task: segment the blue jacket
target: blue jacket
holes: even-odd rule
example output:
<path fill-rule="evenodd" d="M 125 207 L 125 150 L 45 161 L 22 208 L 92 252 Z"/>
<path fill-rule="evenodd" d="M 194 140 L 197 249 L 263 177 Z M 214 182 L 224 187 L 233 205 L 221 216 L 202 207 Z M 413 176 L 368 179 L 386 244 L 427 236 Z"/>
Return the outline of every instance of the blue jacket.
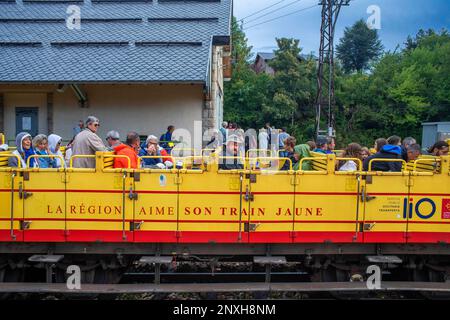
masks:
<path fill-rule="evenodd" d="M 385 145 L 379 152 L 365 159 L 363 166 L 365 172 L 368 170 L 369 162 L 373 159 L 397 159 L 402 160 L 402 151 L 400 146 L 390 145 Z M 396 172 L 400 172 L 402 169 L 402 162 L 387 162 L 373 161 L 371 167 L 372 171 Z"/>
<path fill-rule="evenodd" d="M 142 159 L 143 166 L 152 166 L 156 165 L 160 163 L 163 163 L 162 158 L 146 158 Z M 147 145 L 143 144 L 139 152 L 139 157 L 145 156 L 149 156 L 146 149 L 147 149 Z M 157 152 L 157 156 L 161 156 L 161 155 L 158 149 Z"/>
<path fill-rule="evenodd" d="M 37 158 L 38 166 L 40 168 L 57 168 L 55 158 L 43 157 L 41 158 Z M 44 150 L 40 151 L 42 150 L 35 149 L 35 154 L 38 155 L 48 155 L 48 153 Z"/>
<path fill-rule="evenodd" d="M 160 139 L 160 146 L 164 148 L 165 149 L 169 149 L 169 147 L 168 142 L 172 141 L 172 133 L 168 132 L 167 132 L 161 136 Z"/>

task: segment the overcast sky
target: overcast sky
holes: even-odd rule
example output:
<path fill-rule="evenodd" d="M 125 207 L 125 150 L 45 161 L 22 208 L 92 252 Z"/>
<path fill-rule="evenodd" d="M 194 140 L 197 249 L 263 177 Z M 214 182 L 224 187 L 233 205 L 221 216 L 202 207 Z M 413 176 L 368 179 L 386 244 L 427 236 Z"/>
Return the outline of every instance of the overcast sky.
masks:
<path fill-rule="evenodd" d="M 381 28 L 378 32 L 386 50 L 395 50 L 396 46 L 403 44 L 408 35 L 415 35 L 420 28 L 426 29 L 431 28 L 439 30 L 443 28 L 450 29 L 450 0 L 352 0 L 349 7 L 343 7 L 337 23 L 335 45 L 343 34 L 344 27 L 351 25 L 360 18 L 367 20 L 371 14 L 366 13 L 369 6 L 376 5 L 380 8 L 381 18 Z M 291 37 L 300 39 L 300 45 L 303 49 L 303 53 L 318 52 L 321 15 L 321 8 L 317 4 L 319 0 L 284 0 L 275 6 L 245 19 L 244 29 L 254 52 L 269 52 L 276 48 L 275 37 Z M 234 14 L 238 19 L 242 19 L 266 7 L 281 1 L 282 0 L 234 0 Z M 291 15 L 270 22 L 264 23 L 266 21 L 290 13 Z M 312 8 L 294 13 L 293 12 L 312 6 Z M 286 7 L 275 12 L 270 12 L 286 5 Z M 264 24 L 256 26 L 259 22 Z"/>

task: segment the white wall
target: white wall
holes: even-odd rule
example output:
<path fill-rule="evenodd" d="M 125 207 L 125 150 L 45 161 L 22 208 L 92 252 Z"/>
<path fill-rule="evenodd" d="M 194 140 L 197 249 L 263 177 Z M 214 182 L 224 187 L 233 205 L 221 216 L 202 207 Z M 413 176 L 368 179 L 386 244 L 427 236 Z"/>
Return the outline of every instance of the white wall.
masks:
<path fill-rule="evenodd" d="M 47 134 L 46 92 L 53 92 L 54 106 L 53 104 L 54 114 L 53 118 L 54 132 L 62 136 L 64 140 L 70 140 L 73 134 L 73 127 L 77 125 L 78 120 L 83 120 L 90 115 L 96 115 L 100 120 L 101 126 L 99 132 L 100 137 L 104 138 L 106 132 L 113 129 L 118 131 L 124 137 L 127 131 L 133 130 L 142 135 L 154 134 L 158 137 L 165 132 L 168 125 L 174 125 L 178 128 L 186 128 L 193 133 L 194 121 L 202 121 L 203 85 L 83 85 L 79 86 L 87 93 L 90 108 L 80 108 L 72 90 L 68 87 L 63 94 L 56 92 L 56 86 L 0 85 L 0 93 L 4 93 L 5 111 L 5 131 L 8 139 L 13 139 L 15 134 L 15 107 L 30 106 L 39 106 L 39 131 Z"/>
<path fill-rule="evenodd" d="M 31 91 L 26 90 L 26 88 L 22 88 L 22 93 L 9 93 L 4 95 L 4 103 L 5 109 L 4 113 L 5 117 L 4 122 L 6 138 L 10 140 L 15 138 L 16 128 L 16 116 L 15 107 L 38 107 L 38 128 L 39 132 L 47 132 L 47 95 L 45 92 L 41 93 L 35 93 Z"/>

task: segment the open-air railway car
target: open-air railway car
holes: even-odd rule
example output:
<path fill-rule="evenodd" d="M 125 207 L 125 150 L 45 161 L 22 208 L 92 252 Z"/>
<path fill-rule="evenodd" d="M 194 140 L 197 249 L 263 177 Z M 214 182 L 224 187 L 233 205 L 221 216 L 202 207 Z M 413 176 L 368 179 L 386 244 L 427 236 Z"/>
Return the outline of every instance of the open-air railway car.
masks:
<path fill-rule="evenodd" d="M 182 168 L 166 170 L 140 169 L 112 169 L 114 156 L 110 153 L 96 153 L 96 169 L 63 168 L 59 169 L 21 169 L 7 167 L 7 158 L 13 156 L 5 151 L 0 157 L 0 281 L 16 281 L 23 278 L 32 255 L 59 255 L 60 259 L 51 264 L 62 269 L 73 263 L 82 264 L 86 273 L 95 270 L 100 277 L 91 275 L 91 281 L 116 281 L 118 277 L 109 278 L 104 275 L 112 270 L 118 275 L 142 256 L 166 256 L 187 258 L 201 256 L 216 262 L 219 257 L 286 256 L 288 261 L 296 261 L 315 274 L 331 269 L 326 279 L 349 279 L 377 257 L 387 257 L 382 266 L 405 270 L 415 280 L 443 281 L 450 276 L 450 157 L 423 157 L 412 163 L 403 163 L 403 172 L 340 172 L 335 169 L 338 156 L 316 154 L 301 161 L 312 161 L 313 171 L 278 170 L 286 159 L 272 158 L 243 158 L 244 170 L 220 170 L 218 153 L 180 158 Z M 257 168 L 256 163 L 271 164 L 271 169 Z M 399 258 L 388 263 L 391 256 Z M 44 260 L 39 266 L 48 266 Z"/>

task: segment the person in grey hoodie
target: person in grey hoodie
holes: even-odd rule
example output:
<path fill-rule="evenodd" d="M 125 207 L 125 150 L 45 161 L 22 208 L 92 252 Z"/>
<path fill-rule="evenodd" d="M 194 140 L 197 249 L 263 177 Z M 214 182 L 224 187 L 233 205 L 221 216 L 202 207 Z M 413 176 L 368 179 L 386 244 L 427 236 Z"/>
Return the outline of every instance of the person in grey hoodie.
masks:
<path fill-rule="evenodd" d="M 18 156 L 20 160 L 21 168 L 27 168 L 27 161 L 30 156 L 35 154 L 32 145 L 32 138 L 30 134 L 26 132 L 20 132 L 16 137 L 15 141 L 17 148 L 12 154 Z M 18 159 L 15 157 L 9 157 L 8 160 L 8 167 L 18 167 Z M 35 158 L 30 158 L 30 167 L 36 167 L 36 163 Z"/>

